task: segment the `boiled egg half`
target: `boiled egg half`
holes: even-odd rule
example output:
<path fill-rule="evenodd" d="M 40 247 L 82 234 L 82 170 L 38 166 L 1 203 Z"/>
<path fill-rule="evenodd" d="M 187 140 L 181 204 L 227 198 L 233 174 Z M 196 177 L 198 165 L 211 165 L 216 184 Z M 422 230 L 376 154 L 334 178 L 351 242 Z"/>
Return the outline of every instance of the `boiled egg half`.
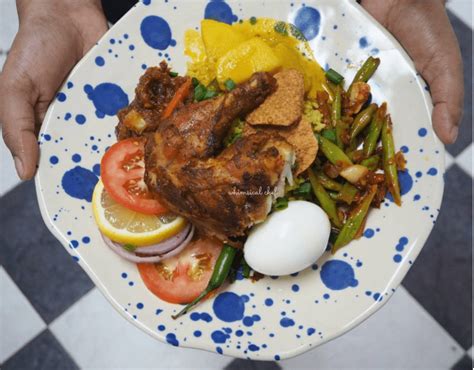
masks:
<path fill-rule="evenodd" d="M 278 276 L 286 275 L 298 272 L 312 265 L 324 252 L 328 242 L 331 229 L 330 222 L 327 215 L 320 207 L 313 203 L 305 201 L 290 201 L 286 209 L 274 212 L 262 223 L 252 229 L 244 246 L 244 256 L 249 266 L 254 270 L 265 275 Z"/>

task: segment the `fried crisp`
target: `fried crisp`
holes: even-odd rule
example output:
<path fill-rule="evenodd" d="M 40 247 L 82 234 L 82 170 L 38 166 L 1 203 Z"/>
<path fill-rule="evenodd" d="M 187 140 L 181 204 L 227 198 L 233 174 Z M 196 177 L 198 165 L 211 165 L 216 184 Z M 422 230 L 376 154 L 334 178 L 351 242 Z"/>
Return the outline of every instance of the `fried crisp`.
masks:
<path fill-rule="evenodd" d="M 285 69 L 278 73 L 274 76 L 277 81 L 278 86 L 276 91 L 270 96 L 255 110 L 247 116 L 246 121 L 252 125 L 265 125 L 290 126 L 300 121 L 303 112 L 304 96 L 304 77 L 299 71 L 291 69 Z"/>
<path fill-rule="evenodd" d="M 245 124 L 243 134 L 245 136 L 261 131 L 271 133 L 275 133 L 280 135 L 288 141 L 288 143 L 292 145 L 296 153 L 296 167 L 293 172 L 295 176 L 297 176 L 306 170 L 315 160 L 318 150 L 318 143 L 312 129 L 311 123 L 303 117 L 298 123 L 289 127 L 285 127 L 270 125 L 252 126 L 248 124 Z"/>

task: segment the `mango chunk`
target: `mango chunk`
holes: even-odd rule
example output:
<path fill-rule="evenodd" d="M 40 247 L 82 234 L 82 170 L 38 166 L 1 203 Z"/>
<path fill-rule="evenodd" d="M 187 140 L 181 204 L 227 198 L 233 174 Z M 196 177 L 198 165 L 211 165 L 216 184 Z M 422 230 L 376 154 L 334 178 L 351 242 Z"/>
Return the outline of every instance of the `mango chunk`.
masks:
<path fill-rule="evenodd" d="M 256 72 L 271 72 L 281 67 L 282 63 L 270 46 L 258 37 L 255 37 L 242 43 L 219 59 L 217 63 L 217 82 L 223 87 L 226 80 L 231 79 L 236 83 L 242 83 L 248 79 Z"/>
<path fill-rule="evenodd" d="M 209 61 L 201 35 L 198 31 L 192 29 L 185 32 L 185 55 L 190 58 L 187 64 L 187 75 L 196 78 L 204 84 L 207 85 L 215 78 L 215 64 Z"/>
<path fill-rule="evenodd" d="M 207 55 L 211 63 L 215 63 L 218 59 L 227 53 L 227 52 L 236 47 L 248 38 L 242 34 L 233 27 L 227 24 L 207 19 L 201 22 L 201 32 Z"/>

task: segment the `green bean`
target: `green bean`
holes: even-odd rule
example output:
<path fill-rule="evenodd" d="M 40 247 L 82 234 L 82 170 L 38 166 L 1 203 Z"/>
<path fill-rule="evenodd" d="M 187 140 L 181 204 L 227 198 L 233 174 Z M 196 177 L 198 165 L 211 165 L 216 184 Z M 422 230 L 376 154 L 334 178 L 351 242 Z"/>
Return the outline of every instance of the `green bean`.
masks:
<path fill-rule="evenodd" d="M 331 109 L 331 113 L 332 127 L 336 127 L 337 122 L 341 119 L 341 106 L 342 102 L 341 87 L 340 85 L 336 85 L 336 87 L 334 91 L 334 99 L 332 103 Z"/>
<path fill-rule="evenodd" d="M 346 152 L 347 155 L 352 162 L 357 163 L 361 161 L 363 159 L 364 155 L 362 150 L 354 150 L 352 151 Z"/>
<path fill-rule="evenodd" d="M 207 287 L 199 296 L 190 303 L 183 308 L 178 314 L 172 316 L 173 319 L 176 319 L 187 313 L 189 310 L 197 304 L 212 291 L 220 287 L 224 282 L 228 276 L 234 259 L 236 254 L 237 250 L 228 244 L 224 244 L 220 254 L 215 264 L 214 269 Z"/>
<path fill-rule="evenodd" d="M 349 206 L 354 201 L 356 196 L 358 192 L 358 189 L 349 183 L 345 183 L 341 189 L 341 191 L 337 193 L 338 192 L 328 192 L 329 195 L 333 200 L 343 202 L 348 204 Z"/>
<path fill-rule="evenodd" d="M 397 166 L 395 158 L 395 150 L 392 132 L 392 123 L 390 115 L 387 115 L 384 121 L 381 134 L 382 138 L 383 158 L 383 166 L 387 187 L 390 192 L 391 193 L 395 203 L 400 206 L 401 204 L 401 200 L 400 187 L 398 177 Z"/>
<path fill-rule="evenodd" d="M 380 161 L 380 156 L 378 155 L 375 155 L 363 160 L 360 164 L 366 167 L 371 171 L 374 171 L 378 169 Z"/>
<path fill-rule="evenodd" d="M 353 164 L 352 162 L 344 152 L 344 151 L 335 144 L 323 136 L 320 136 L 319 138 L 321 150 L 328 160 L 336 166 L 339 167 L 344 167 L 349 166 Z"/>
<path fill-rule="evenodd" d="M 345 78 L 336 71 L 332 69 L 329 69 L 326 73 L 326 78 L 331 82 L 337 85 L 339 85 L 344 79 Z"/>
<path fill-rule="evenodd" d="M 377 185 L 372 185 L 368 192 L 354 210 L 350 214 L 347 220 L 341 230 L 331 250 L 333 254 L 338 250 L 353 240 L 357 234 L 363 223 L 366 217 L 372 201 L 377 191 Z"/>
<path fill-rule="evenodd" d="M 307 171 L 313 190 L 313 191 L 321 206 L 328 216 L 334 226 L 341 229 L 342 225 L 341 221 L 339 218 L 335 202 L 331 198 L 326 191 L 322 185 L 318 180 L 316 176 L 310 167 Z"/>
<path fill-rule="evenodd" d="M 333 84 L 329 81 L 326 82 L 328 83 L 323 84 L 323 90 L 327 93 L 329 98 L 329 102 L 333 102 L 334 100 L 334 91 L 335 85 Z"/>
<path fill-rule="evenodd" d="M 369 124 L 372 119 L 373 116 L 377 109 L 377 105 L 373 103 L 369 105 L 366 109 L 362 110 L 356 117 L 352 125 L 350 139 L 354 140 L 359 133 Z"/>
<path fill-rule="evenodd" d="M 350 140 L 349 145 L 346 149 L 345 152 L 348 153 L 357 150 L 361 145 L 364 141 L 364 136 L 363 138 L 361 134 L 354 139 L 352 140 L 348 139 Z"/>
<path fill-rule="evenodd" d="M 349 124 L 341 120 L 338 120 L 336 124 L 336 144 L 342 149 L 344 149 L 345 145 L 349 136 Z"/>
<path fill-rule="evenodd" d="M 344 202 L 350 205 L 354 200 L 358 192 L 358 189 L 354 186 L 347 182 L 343 185 L 343 186 L 339 194 L 339 199 Z"/>
<path fill-rule="evenodd" d="M 354 78 L 351 84 L 351 87 L 354 83 L 359 82 L 368 82 L 368 81 L 373 75 L 377 69 L 380 63 L 380 59 L 378 58 L 373 58 L 371 55 L 364 63 L 360 69 L 359 69 Z"/>
<path fill-rule="evenodd" d="M 339 193 L 337 192 L 331 191 L 329 191 L 327 192 L 331 199 L 335 200 L 333 201 L 337 201 L 341 200 L 339 198 Z"/>
<path fill-rule="evenodd" d="M 242 275 L 244 278 L 248 278 L 250 277 L 250 273 L 251 269 L 247 262 L 246 261 L 244 257 L 243 256 L 241 261 L 242 269 Z"/>
<path fill-rule="evenodd" d="M 364 152 L 364 156 L 367 158 L 371 156 L 376 148 L 379 138 L 383 123 L 384 118 L 386 114 L 387 106 L 384 102 L 378 109 L 372 119 L 366 139 L 363 148 Z"/>
<path fill-rule="evenodd" d="M 324 129 L 321 133 L 322 136 L 334 143 L 336 142 L 336 133 L 335 129 Z"/>
<path fill-rule="evenodd" d="M 320 183 L 325 189 L 337 191 L 341 191 L 342 187 L 342 185 L 329 177 L 321 171 L 316 171 L 315 174 L 316 177 Z"/>

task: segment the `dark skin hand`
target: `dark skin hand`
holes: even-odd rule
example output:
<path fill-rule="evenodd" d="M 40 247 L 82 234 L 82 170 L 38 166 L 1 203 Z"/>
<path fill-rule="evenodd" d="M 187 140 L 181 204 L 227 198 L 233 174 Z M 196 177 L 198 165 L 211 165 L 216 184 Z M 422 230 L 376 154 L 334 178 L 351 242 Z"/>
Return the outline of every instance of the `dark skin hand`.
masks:
<path fill-rule="evenodd" d="M 0 119 L 4 141 L 11 150 L 20 179 L 30 179 L 35 175 L 39 153 L 36 136 L 48 106 L 71 69 L 107 30 L 107 24 L 99 0 L 17 0 L 20 27 L 0 77 Z M 413 59 L 418 70 L 430 86 L 434 104 L 433 123 L 436 133 L 445 144 L 453 143 L 456 139 L 462 111 L 463 89 L 462 62 L 458 44 L 446 13 L 443 0 L 362 0 L 361 5 L 397 38 Z"/>
<path fill-rule="evenodd" d="M 464 92 L 462 59 L 458 43 L 445 9 L 445 0 L 362 0 L 361 5 L 377 20 L 393 34 L 415 62 L 416 68 L 430 86 L 434 107 L 432 118 L 435 131 L 440 139 L 446 144 L 455 143 L 458 133 L 458 127 L 462 116 Z"/>
<path fill-rule="evenodd" d="M 17 0 L 20 27 L 0 76 L 0 119 L 4 141 L 12 153 L 18 174 L 23 179 L 30 179 L 35 175 L 39 153 L 37 142 L 37 133 L 49 105 L 54 98 L 57 91 L 73 67 L 107 30 L 108 26 L 99 0 Z"/>

